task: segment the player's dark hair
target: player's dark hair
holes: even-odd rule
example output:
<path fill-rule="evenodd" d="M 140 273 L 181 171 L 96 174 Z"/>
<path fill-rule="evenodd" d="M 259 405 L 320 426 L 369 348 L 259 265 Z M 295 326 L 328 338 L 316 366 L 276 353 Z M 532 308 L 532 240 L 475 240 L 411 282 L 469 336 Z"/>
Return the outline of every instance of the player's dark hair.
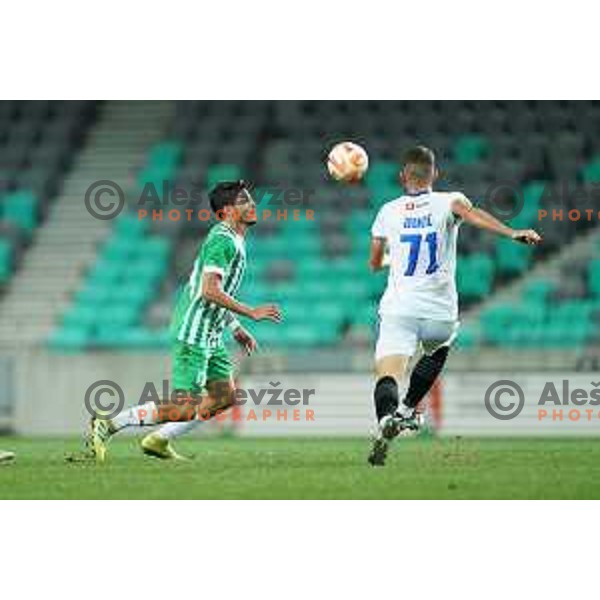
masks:
<path fill-rule="evenodd" d="M 431 176 L 435 167 L 435 156 L 433 151 L 424 146 L 416 146 L 411 148 L 404 154 L 403 161 L 404 165 L 412 167 L 415 175 L 421 179 L 425 179 Z"/>
<path fill-rule="evenodd" d="M 226 181 L 218 183 L 209 193 L 209 200 L 212 211 L 217 214 L 227 206 L 231 206 L 235 204 L 236 199 L 240 192 L 250 189 L 247 182 L 243 180 L 238 180 L 236 181 Z"/>

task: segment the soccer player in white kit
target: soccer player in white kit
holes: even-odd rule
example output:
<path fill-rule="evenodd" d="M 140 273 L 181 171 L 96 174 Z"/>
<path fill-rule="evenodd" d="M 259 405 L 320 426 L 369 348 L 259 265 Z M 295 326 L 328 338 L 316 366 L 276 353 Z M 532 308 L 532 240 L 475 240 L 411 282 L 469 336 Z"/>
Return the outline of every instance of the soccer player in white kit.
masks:
<path fill-rule="evenodd" d="M 432 187 L 438 175 L 434 153 L 426 147 L 416 146 L 405 154 L 401 180 L 406 194 L 382 206 L 372 226 L 370 265 L 374 271 L 384 268 L 389 253 L 389 270 L 387 287 L 380 301 L 378 331 L 375 354 L 376 383 L 374 397 L 378 428 L 368 462 L 375 467 L 385 463 L 389 442 L 403 429 L 417 429 L 413 404 L 398 401 L 407 386 L 411 363 L 421 354 L 431 356 L 451 343 L 458 328 L 458 300 L 455 279 L 457 232 L 462 221 L 525 244 L 538 244 L 542 239 L 534 230 L 515 230 L 505 225 L 484 210 L 477 208 L 460 192 L 434 192 Z"/>

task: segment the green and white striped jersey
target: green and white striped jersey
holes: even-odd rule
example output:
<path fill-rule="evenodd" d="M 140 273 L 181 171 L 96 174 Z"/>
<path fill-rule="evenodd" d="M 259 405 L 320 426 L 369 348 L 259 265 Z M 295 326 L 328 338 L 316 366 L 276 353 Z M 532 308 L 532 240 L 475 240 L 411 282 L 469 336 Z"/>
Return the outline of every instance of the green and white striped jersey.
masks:
<path fill-rule="evenodd" d="M 197 256 L 190 277 L 178 299 L 172 321 L 172 331 L 178 340 L 188 344 L 211 348 L 220 344 L 225 327 L 231 320 L 231 314 L 228 310 L 202 298 L 201 291 L 203 273 L 212 272 L 221 274 L 223 291 L 234 297 L 244 276 L 246 263 L 245 240 L 225 223 L 218 223 L 212 227 Z"/>

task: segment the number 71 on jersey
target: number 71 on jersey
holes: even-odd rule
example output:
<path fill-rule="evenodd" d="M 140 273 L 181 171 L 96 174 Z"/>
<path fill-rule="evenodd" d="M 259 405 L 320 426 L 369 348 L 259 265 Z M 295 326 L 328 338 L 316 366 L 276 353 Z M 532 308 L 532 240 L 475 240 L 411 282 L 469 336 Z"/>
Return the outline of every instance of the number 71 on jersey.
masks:
<path fill-rule="evenodd" d="M 429 257 L 429 263 L 425 272 L 427 275 L 435 273 L 439 267 L 437 260 L 437 232 L 433 231 L 426 234 L 402 234 L 400 237 L 400 242 L 410 244 L 407 267 L 404 273 L 405 276 L 414 276 L 418 262 L 423 239 L 426 241 Z"/>

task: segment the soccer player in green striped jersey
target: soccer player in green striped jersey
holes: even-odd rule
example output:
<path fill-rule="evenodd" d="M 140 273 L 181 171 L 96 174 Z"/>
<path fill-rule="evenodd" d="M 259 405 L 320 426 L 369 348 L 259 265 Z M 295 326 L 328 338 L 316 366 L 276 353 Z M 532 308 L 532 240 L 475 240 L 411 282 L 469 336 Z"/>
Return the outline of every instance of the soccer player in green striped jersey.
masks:
<path fill-rule="evenodd" d="M 277 323 L 281 321 L 281 312 L 275 304 L 267 304 L 253 309 L 235 300 L 246 266 L 245 236 L 248 229 L 256 223 L 256 206 L 245 181 L 219 183 L 210 194 L 210 205 L 220 222 L 213 226 L 200 249 L 188 281 L 176 305 L 171 328 L 174 337 L 172 387 L 177 393 L 176 403 L 172 399 L 158 407 L 152 402 L 127 408 L 111 419 L 92 418 L 88 434 L 88 448 L 98 461 L 103 461 L 106 454 L 106 443 L 113 434 L 126 427 L 136 425 L 151 425 L 168 422 L 162 429 L 144 438 L 142 448 L 146 453 L 162 458 L 178 458 L 169 441 L 172 433 L 180 434 L 193 426 L 198 419 L 205 420 L 233 404 L 235 389 L 232 363 L 222 341 L 225 327 L 232 329 L 234 337 L 250 354 L 256 349 L 256 342 L 250 333 L 241 326 L 235 315 L 240 315 L 256 321 L 269 320 Z"/>

